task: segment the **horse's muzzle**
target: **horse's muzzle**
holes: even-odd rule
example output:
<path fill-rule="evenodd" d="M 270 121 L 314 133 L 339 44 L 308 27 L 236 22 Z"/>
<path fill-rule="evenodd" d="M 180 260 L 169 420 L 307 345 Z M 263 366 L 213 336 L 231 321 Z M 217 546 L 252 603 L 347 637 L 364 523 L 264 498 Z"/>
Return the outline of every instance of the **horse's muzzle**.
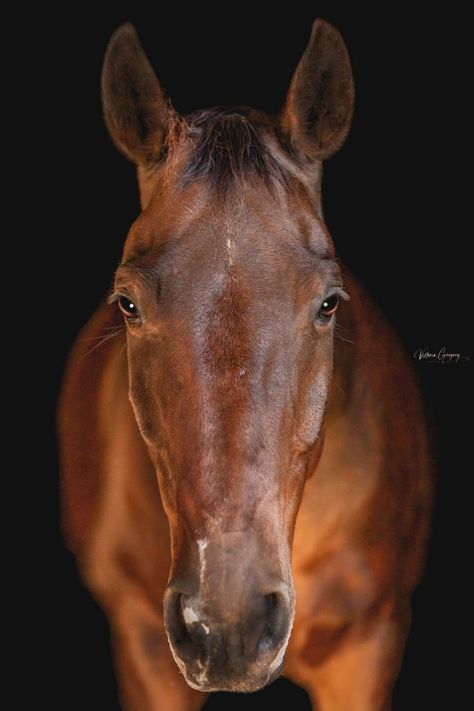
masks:
<path fill-rule="evenodd" d="M 190 686 L 201 691 L 255 691 L 273 680 L 281 671 L 291 628 L 294 610 L 293 590 L 286 582 L 278 581 L 265 585 L 254 583 L 249 573 L 245 576 L 226 576 L 223 570 L 220 575 L 210 574 L 205 583 L 193 595 L 187 585 L 174 580 L 167 589 L 164 601 L 165 623 L 171 649 L 175 660 Z"/>

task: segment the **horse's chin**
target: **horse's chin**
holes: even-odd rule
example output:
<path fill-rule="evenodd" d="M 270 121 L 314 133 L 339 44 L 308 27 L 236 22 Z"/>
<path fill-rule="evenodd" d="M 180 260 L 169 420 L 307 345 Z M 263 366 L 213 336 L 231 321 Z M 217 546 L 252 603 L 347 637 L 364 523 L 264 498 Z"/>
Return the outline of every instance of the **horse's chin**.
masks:
<path fill-rule="evenodd" d="M 270 672 L 260 677 L 256 678 L 230 679 L 232 680 L 220 679 L 211 680 L 203 679 L 200 674 L 194 675 L 184 674 L 185 680 L 190 687 L 198 691 L 207 693 L 210 692 L 230 692 L 249 693 L 258 691 L 274 681 L 281 673 L 283 665 L 282 663 L 279 669 L 271 673 Z"/>
<path fill-rule="evenodd" d="M 257 669 L 248 670 L 240 674 L 235 671 L 230 675 L 209 670 L 199 661 L 189 665 L 185 665 L 181 662 L 180 667 L 187 684 L 193 689 L 203 692 L 239 692 L 248 693 L 258 691 L 274 681 L 283 672 L 285 645 L 270 665 L 266 668 L 262 665 L 258 665 Z"/>

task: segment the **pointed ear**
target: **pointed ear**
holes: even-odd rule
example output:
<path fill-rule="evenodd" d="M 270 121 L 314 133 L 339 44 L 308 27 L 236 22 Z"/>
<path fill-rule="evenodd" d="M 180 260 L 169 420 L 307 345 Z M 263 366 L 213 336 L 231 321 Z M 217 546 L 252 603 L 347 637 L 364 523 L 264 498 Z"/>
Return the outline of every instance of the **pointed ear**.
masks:
<path fill-rule="evenodd" d="M 102 73 L 102 102 L 105 122 L 113 142 L 126 157 L 138 164 L 144 164 L 159 159 L 168 126 L 168 110 L 167 103 L 155 74 L 142 49 L 136 32 L 133 26 L 127 23 L 117 29 L 110 40 L 105 56 Z"/>
<path fill-rule="evenodd" d="M 323 160 L 329 157 L 341 147 L 349 131 L 353 112 L 354 98 L 354 88 L 350 61 L 343 39 L 336 29 L 321 19 L 317 19 L 314 23 L 308 45 L 293 76 L 282 116 L 282 128 L 294 147 L 309 158 Z"/>

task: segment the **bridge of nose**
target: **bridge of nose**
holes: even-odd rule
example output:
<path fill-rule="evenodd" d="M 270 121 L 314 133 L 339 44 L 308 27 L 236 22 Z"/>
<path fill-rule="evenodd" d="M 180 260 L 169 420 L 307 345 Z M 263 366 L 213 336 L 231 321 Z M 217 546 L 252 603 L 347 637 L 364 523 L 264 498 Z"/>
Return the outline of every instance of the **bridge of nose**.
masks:
<path fill-rule="evenodd" d="M 220 622 L 231 622 L 242 617 L 242 612 L 246 609 L 252 610 L 259 606 L 256 601 L 273 592 L 275 585 L 281 581 L 281 577 L 276 573 L 277 565 L 273 566 L 264 553 L 264 544 L 257 541 L 254 535 L 245 531 L 220 533 L 197 541 L 198 579 L 194 594 L 188 597 L 189 605 L 193 604 L 196 612 L 205 613 Z M 270 572 L 274 566 L 275 574 Z"/>

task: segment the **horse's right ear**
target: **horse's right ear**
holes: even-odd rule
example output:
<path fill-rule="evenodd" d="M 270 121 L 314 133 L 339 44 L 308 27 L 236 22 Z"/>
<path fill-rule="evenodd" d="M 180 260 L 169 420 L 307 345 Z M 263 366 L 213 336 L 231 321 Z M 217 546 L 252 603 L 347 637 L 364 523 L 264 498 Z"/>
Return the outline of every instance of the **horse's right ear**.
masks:
<path fill-rule="evenodd" d="M 129 159 L 138 164 L 146 164 L 159 158 L 168 127 L 168 109 L 166 101 L 157 78 L 141 46 L 136 32 L 133 26 L 127 23 L 117 29 L 110 40 L 105 56 L 102 73 L 102 102 L 105 122 L 114 143 Z"/>
<path fill-rule="evenodd" d="M 354 88 L 350 61 L 343 39 L 337 30 L 324 20 L 317 19 L 313 25 L 309 42 L 293 76 L 282 116 L 282 127 L 294 148 L 311 159 L 325 160 L 341 147 L 350 129 L 354 103 Z"/>

